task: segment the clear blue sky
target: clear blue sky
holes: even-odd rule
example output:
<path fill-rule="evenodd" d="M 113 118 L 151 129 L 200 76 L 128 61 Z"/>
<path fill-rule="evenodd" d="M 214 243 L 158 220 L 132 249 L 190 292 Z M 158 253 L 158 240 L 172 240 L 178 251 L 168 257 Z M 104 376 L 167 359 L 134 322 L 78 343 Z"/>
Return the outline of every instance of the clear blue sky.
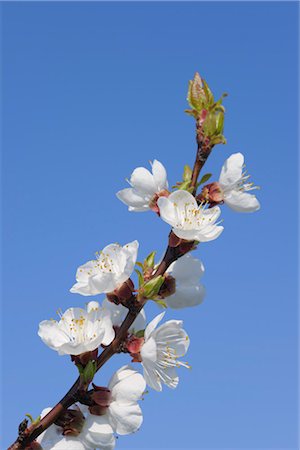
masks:
<path fill-rule="evenodd" d="M 297 3 L 277 3 L 34 3 L 3 3 L 3 173 L 4 189 L 3 266 L 4 288 L 2 301 L 4 413 L 4 449 L 16 435 L 17 426 L 27 411 L 36 417 L 43 408 L 56 402 L 74 380 L 76 371 L 69 361 L 44 346 L 36 334 L 39 320 L 54 317 L 56 309 L 85 304 L 83 297 L 69 293 L 77 266 L 107 244 L 116 241 L 124 243 L 137 238 L 141 244 L 140 258 L 155 248 L 162 253 L 169 227 L 153 214 L 129 214 L 125 206 L 116 199 L 115 192 L 125 186 L 125 179 L 135 167 L 155 158 L 166 164 L 172 185 L 179 179 L 184 163 L 193 163 L 195 149 L 193 120 L 184 114 L 187 83 L 197 69 L 206 78 L 216 95 L 228 91 L 225 133 L 229 144 L 215 148 L 206 169 L 218 176 L 223 161 L 233 152 L 242 151 L 254 181 L 260 186 L 261 211 L 251 215 L 240 215 L 223 208 L 225 232 L 217 241 L 201 245 L 197 253 L 205 265 L 206 302 L 196 309 L 168 313 L 169 318 L 182 318 L 192 340 L 188 358 L 192 371 L 181 369 L 180 385 L 176 391 L 165 389 L 162 394 L 151 392 L 143 401 L 144 423 L 137 435 L 119 438 L 118 449 L 297 449 L 297 164 Z M 113 360 L 96 380 L 103 386 L 113 371 L 128 360 L 124 356 Z M 157 311 L 153 305 L 147 308 L 149 320 Z"/>

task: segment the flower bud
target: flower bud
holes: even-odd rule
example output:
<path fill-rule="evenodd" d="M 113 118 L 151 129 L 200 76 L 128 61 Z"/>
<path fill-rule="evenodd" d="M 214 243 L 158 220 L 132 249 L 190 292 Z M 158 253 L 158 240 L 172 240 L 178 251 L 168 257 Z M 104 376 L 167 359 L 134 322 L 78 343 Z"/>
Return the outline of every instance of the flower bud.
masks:
<path fill-rule="evenodd" d="M 127 339 L 124 346 L 127 352 L 129 352 L 132 358 L 132 362 L 140 362 L 142 361 L 140 353 L 141 349 L 144 344 L 145 340 L 143 336 L 144 334 L 144 330 L 139 330 L 141 331 L 137 334 L 140 334 L 140 336 L 136 335 L 130 335 Z"/>
<path fill-rule="evenodd" d="M 68 409 L 63 412 L 58 418 L 55 422 L 55 424 L 63 429 L 62 434 L 65 436 L 78 436 L 82 430 L 84 423 L 85 419 L 83 414 L 79 409 Z"/>
<path fill-rule="evenodd" d="M 200 76 L 198 72 L 196 72 L 193 80 L 189 81 L 189 86 L 187 99 L 192 109 L 196 111 L 201 113 L 202 109 L 207 109 L 213 104 L 214 100 L 212 93 L 209 88 L 206 82 Z"/>

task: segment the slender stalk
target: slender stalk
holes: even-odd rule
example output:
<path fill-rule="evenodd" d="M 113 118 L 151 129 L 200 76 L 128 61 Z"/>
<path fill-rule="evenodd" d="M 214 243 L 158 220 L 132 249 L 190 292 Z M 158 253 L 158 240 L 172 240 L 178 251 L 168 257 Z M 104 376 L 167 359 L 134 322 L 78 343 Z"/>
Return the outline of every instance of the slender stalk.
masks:
<path fill-rule="evenodd" d="M 195 195 L 197 190 L 197 183 L 200 172 L 204 165 L 207 159 L 210 154 L 213 147 L 205 142 L 203 135 L 201 123 L 198 119 L 196 122 L 196 133 L 197 149 L 196 156 L 193 168 L 191 182 L 191 187 L 193 187 L 193 195 Z"/>
<path fill-rule="evenodd" d="M 21 450 L 27 448 L 39 435 L 53 424 L 64 410 L 68 408 L 78 400 L 78 396 L 80 385 L 80 378 L 78 378 L 66 394 L 52 409 L 49 413 L 40 420 L 38 424 L 31 424 L 7 450 Z M 139 313 L 143 308 L 147 300 L 143 299 L 137 300 L 135 296 L 131 299 L 136 301 L 131 302 L 135 306 L 131 306 L 112 343 L 104 349 L 97 359 L 97 371 L 115 354 L 119 352 L 120 346 L 125 339 L 129 329 Z M 191 183 L 194 188 L 194 195 L 196 192 L 198 179 L 200 172 L 210 153 L 211 148 L 203 145 L 199 128 L 201 126 L 197 124 L 197 145 L 198 145 L 196 158 L 193 169 Z M 190 247 L 186 247 L 183 251 L 180 247 L 172 247 L 168 245 L 163 259 L 156 270 L 152 278 L 159 276 L 164 274 L 170 265 L 193 247 L 193 242 L 191 242 Z"/>

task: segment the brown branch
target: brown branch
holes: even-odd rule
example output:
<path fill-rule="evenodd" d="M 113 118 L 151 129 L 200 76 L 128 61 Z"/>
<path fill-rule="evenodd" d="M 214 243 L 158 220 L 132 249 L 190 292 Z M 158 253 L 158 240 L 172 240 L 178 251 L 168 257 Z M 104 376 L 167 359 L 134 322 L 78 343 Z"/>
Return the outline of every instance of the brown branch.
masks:
<path fill-rule="evenodd" d="M 39 435 L 53 424 L 64 410 L 68 408 L 78 400 L 78 396 L 80 385 L 80 378 L 78 378 L 70 389 L 66 394 L 52 409 L 49 413 L 40 420 L 38 424 L 32 424 L 26 429 L 7 450 L 22 450 L 31 444 Z M 129 310 L 112 343 L 104 349 L 97 359 L 97 371 L 115 354 L 119 352 L 121 344 L 125 340 L 128 331 L 137 316 L 144 306 L 147 300 L 143 299 L 138 299 L 133 295 L 131 299 Z M 204 146 L 201 136 L 201 127 L 197 122 L 197 145 L 198 145 L 196 158 L 193 169 L 191 183 L 194 190 L 193 194 L 195 195 L 197 188 L 197 183 L 200 172 L 208 157 L 211 151 L 212 147 Z M 172 247 L 168 244 L 164 257 L 156 270 L 152 278 L 163 275 L 171 264 L 194 247 L 194 242 L 186 243 L 182 246 Z"/>
<path fill-rule="evenodd" d="M 198 119 L 196 122 L 196 134 L 197 148 L 196 157 L 193 168 L 191 182 L 191 187 L 193 187 L 193 195 L 195 195 L 197 190 L 197 185 L 199 174 L 212 150 L 213 146 L 210 145 L 204 138 L 201 124 Z"/>

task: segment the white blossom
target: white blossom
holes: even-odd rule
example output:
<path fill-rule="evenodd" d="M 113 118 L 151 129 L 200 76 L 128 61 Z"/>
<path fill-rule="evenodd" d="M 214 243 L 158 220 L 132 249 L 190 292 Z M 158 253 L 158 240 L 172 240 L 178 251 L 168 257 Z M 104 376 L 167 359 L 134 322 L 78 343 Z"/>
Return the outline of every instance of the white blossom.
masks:
<path fill-rule="evenodd" d="M 234 153 L 225 162 L 222 168 L 219 180 L 220 187 L 223 193 L 224 202 L 232 209 L 238 212 L 253 212 L 260 209 L 260 204 L 255 195 L 247 193 L 250 191 L 257 188 L 253 184 L 248 181 L 250 176 L 244 172 L 244 156 L 240 153 Z"/>
<path fill-rule="evenodd" d="M 157 200 L 161 218 L 171 226 L 174 234 L 180 238 L 187 240 L 196 240 L 200 242 L 204 242 L 216 239 L 223 232 L 223 227 L 215 223 L 219 217 L 221 212 L 219 207 L 215 207 L 207 209 L 198 204 L 194 196 L 187 191 L 183 190 L 177 190 L 168 197 L 161 197 Z"/>
<path fill-rule="evenodd" d="M 81 438 L 87 447 L 99 447 L 107 450 L 111 449 L 114 442 L 113 433 L 124 435 L 136 432 L 142 424 L 143 418 L 141 409 L 137 402 L 141 399 L 143 393 L 146 387 L 146 383 L 142 375 L 129 366 L 124 366 L 117 371 L 110 380 L 108 387 L 111 392 L 111 401 L 104 415 L 98 416 L 88 413 L 86 419 L 83 429 L 81 433 Z"/>
<path fill-rule="evenodd" d="M 140 427 L 143 421 L 142 411 L 138 403 L 142 396 L 146 387 L 146 383 L 142 375 L 129 366 L 123 366 L 114 374 L 109 383 L 108 388 L 111 393 L 111 399 L 108 407 L 103 415 L 97 415 L 91 414 L 85 406 L 80 404 L 76 405 L 84 415 L 85 419 L 83 427 L 78 436 L 74 437 L 66 437 L 62 435 L 62 428 L 56 425 L 52 425 L 36 439 L 44 449 L 42 450 L 91 450 L 96 448 L 102 450 L 113 450 L 115 446 L 115 438 L 114 434 L 125 435 L 136 432 Z M 52 408 L 47 408 L 42 412 L 41 417 L 44 417 Z"/>
<path fill-rule="evenodd" d="M 183 321 L 171 320 L 156 328 L 158 324 L 162 319 L 165 313 L 161 313 L 150 322 L 146 328 L 144 336 L 145 341 L 141 348 L 140 353 L 146 382 L 149 386 L 158 391 L 162 391 L 162 382 L 171 388 L 176 388 L 179 380 L 176 370 L 179 366 L 190 367 L 187 363 L 178 359 L 184 356 L 188 349 L 189 345 L 189 339 L 187 333 L 182 329 Z"/>
<path fill-rule="evenodd" d="M 179 309 L 199 305 L 203 301 L 205 294 L 205 288 L 198 280 L 203 276 L 204 270 L 203 264 L 200 260 L 193 258 L 190 254 L 186 254 L 170 265 L 167 273 L 175 278 L 176 286 L 176 290 L 174 294 L 165 298 L 164 300 L 168 307 L 175 309 Z"/>
<path fill-rule="evenodd" d="M 45 320 L 40 323 L 38 333 L 44 343 L 52 349 L 57 351 L 60 355 L 77 355 L 94 350 L 102 344 L 109 345 L 115 336 L 109 311 L 99 307 L 98 302 L 89 302 L 86 309 L 76 307 L 67 309 L 64 314 L 60 314 L 60 321 L 52 320 Z"/>
<path fill-rule="evenodd" d="M 76 275 L 77 283 L 69 290 L 73 293 L 78 293 L 85 296 L 98 295 L 96 294 L 112 292 L 130 277 L 133 271 L 136 262 L 139 243 L 135 240 L 123 246 L 123 247 L 118 244 L 111 244 L 107 246 L 100 252 L 95 255 L 97 255 L 96 259 L 88 262 L 78 268 Z"/>
<path fill-rule="evenodd" d="M 119 199 L 128 206 L 129 211 L 141 212 L 149 210 L 151 207 L 155 207 L 155 203 L 159 195 L 163 195 L 168 188 L 167 174 L 163 164 L 154 159 L 152 166 L 152 174 L 146 169 L 142 167 L 136 168 L 131 175 L 129 182 L 131 186 L 130 188 L 123 189 L 116 194 Z"/>

